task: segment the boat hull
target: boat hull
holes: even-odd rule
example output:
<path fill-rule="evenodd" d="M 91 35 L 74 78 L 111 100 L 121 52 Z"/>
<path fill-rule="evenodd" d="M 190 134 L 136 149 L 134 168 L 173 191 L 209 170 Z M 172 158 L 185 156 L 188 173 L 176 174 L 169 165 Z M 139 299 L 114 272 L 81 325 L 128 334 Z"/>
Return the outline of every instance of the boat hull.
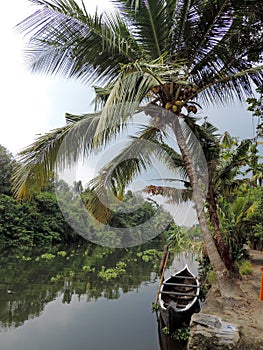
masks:
<path fill-rule="evenodd" d="M 172 332 L 179 328 L 183 325 L 188 325 L 190 322 L 192 314 L 200 311 L 200 304 L 198 300 L 193 305 L 189 310 L 183 312 L 179 312 L 168 307 L 169 308 L 161 308 L 160 311 L 160 315 L 165 325 L 169 330 L 169 332 Z"/>
<path fill-rule="evenodd" d="M 173 332 L 176 329 L 181 327 L 183 323 L 189 324 L 192 314 L 200 311 L 199 295 L 200 291 L 200 287 L 199 282 L 196 277 L 192 274 L 187 265 L 186 264 L 185 268 L 179 271 L 165 280 L 162 285 L 160 290 L 159 299 L 160 311 L 160 315 L 165 325 L 169 330 L 169 332 Z"/>

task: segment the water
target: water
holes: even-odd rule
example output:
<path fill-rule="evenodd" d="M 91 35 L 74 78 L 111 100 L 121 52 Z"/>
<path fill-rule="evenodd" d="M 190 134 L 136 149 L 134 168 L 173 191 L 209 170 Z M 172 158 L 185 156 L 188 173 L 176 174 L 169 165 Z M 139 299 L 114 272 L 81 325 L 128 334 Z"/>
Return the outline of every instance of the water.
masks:
<path fill-rule="evenodd" d="M 30 256 L 17 251 L 2 256 L 0 260 L 1 275 L 0 284 L 0 350 L 7 350 L 104 350 L 160 350 L 160 336 L 162 340 L 162 350 L 179 350 L 179 345 L 169 345 L 158 332 L 158 324 L 156 314 L 152 312 L 152 303 L 155 299 L 159 284 L 158 273 L 160 258 L 154 258 L 150 255 L 143 257 L 139 251 L 143 248 L 123 249 L 112 249 L 91 245 L 86 247 L 77 247 L 69 249 L 60 246 L 60 254 L 56 251 L 42 257 Z M 192 270 L 196 273 L 196 263 L 186 256 L 182 255 L 170 262 L 171 267 L 166 272 L 166 276 L 175 271 L 172 265 L 179 269 L 187 262 Z M 154 248 L 145 245 L 143 249 Z M 111 271 L 105 271 L 109 268 L 115 268 Z M 163 249 L 159 246 L 159 252 Z M 114 273 L 119 275 L 113 277 Z"/>

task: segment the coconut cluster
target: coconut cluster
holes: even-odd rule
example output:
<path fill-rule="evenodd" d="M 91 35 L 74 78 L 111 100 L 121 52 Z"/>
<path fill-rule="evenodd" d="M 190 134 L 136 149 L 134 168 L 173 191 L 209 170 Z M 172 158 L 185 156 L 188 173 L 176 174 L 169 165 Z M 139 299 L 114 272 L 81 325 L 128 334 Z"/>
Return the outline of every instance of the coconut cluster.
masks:
<path fill-rule="evenodd" d="M 162 86 L 157 86 L 152 88 L 153 93 L 158 96 L 157 100 L 161 101 L 163 107 L 168 110 L 172 111 L 174 113 L 179 114 L 183 108 L 187 108 L 186 109 L 189 114 L 191 112 L 195 114 L 197 113 L 197 108 L 193 101 L 191 103 L 191 99 L 195 97 L 197 92 L 197 88 L 192 84 L 187 85 L 185 86 L 172 83 L 166 83 Z"/>

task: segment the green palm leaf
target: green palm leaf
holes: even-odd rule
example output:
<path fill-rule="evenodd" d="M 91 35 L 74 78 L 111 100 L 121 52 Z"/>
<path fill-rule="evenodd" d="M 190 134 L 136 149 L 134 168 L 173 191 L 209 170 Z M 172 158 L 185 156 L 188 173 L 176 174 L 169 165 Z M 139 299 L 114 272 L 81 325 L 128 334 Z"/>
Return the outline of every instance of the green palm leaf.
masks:
<path fill-rule="evenodd" d="M 32 183 L 36 184 L 39 190 L 48 182 L 55 172 L 64 168 L 72 166 L 81 156 L 85 157 L 92 151 L 97 149 L 93 142 L 92 135 L 94 135 L 99 121 L 99 114 L 88 114 L 90 115 L 79 116 L 67 115 L 67 125 L 52 131 L 39 137 L 33 144 L 26 148 L 19 154 L 18 165 L 13 177 L 13 189 L 15 194 L 22 196 L 26 196 L 27 191 L 32 187 Z"/>
<path fill-rule="evenodd" d="M 214 181 L 227 182 L 227 180 L 231 180 L 237 173 L 240 167 L 241 166 L 246 164 L 247 162 L 248 156 L 248 152 L 251 144 L 251 140 L 243 140 L 237 148 L 232 152 L 231 157 L 224 162 L 221 163 L 217 170 L 217 173 Z"/>
<path fill-rule="evenodd" d="M 84 4 L 80 7 L 75 1 L 46 1 L 28 0 L 43 6 L 42 8 L 23 21 L 18 26 L 19 30 L 31 35 L 29 47 L 26 52 L 26 56 L 31 66 L 33 71 L 39 71 L 50 74 L 60 74 L 70 77 L 76 77 L 86 81 L 91 80 L 104 80 L 118 75 L 119 63 L 128 62 L 137 58 L 140 50 L 135 40 L 131 35 L 129 30 L 125 23 L 117 13 L 106 14 L 100 17 L 96 12 L 94 16 L 88 14 Z"/>

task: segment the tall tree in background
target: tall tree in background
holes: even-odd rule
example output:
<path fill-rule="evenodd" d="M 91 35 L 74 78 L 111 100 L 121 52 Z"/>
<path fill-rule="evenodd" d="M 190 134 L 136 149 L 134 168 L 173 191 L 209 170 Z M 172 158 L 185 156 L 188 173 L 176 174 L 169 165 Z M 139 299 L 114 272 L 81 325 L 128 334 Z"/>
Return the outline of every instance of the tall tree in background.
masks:
<path fill-rule="evenodd" d="M 13 155 L 4 147 L 0 145 L 0 194 L 7 194 L 7 195 L 11 194 L 11 176 L 14 169 L 15 163 L 15 161 Z"/>
<path fill-rule="evenodd" d="M 256 133 L 254 139 L 254 143 L 251 148 L 251 152 L 249 160 L 249 164 L 250 168 L 249 169 L 252 173 L 252 180 L 255 186 L 262 186 L 263 180 L 263 170 L 262 155 L 260 151 L 260 147 L 262 147 L 263 143 L 262 139 L 263 135 L 263 85 L 255 90 L 259 94 L 258 98 L 254 97 L 249 99 L 248 97 L 247 102 L 249 106 L 247 110 L 252 112 L 252 116 L 254 120 L 254 124 L 256 125 Z"/>
<path fill-rule="evenodd" d="M 81 7 L 73 0 L 28 0 L 39 6 L 38 10 L 19 25 L 19 29 L 31 36 L 27 53 L 33 72 L 37 71 L 53 75 L 59 74 L 80 79 L 86 83 L 91 81 L 101 85 L 95 89 L 97 95 L 96 102 L 97 112 L 82 116 L 67 115 L 67 125 L 40 137 L 36 142 L 21 153 L 21 167 L 17 170 L 14 179 L 16 193 L 25 196 L 32 181 L 43 184 L 58 163 L 63 167 L 67 163 L 72 164 L 78 157 L 100 149 L 119 133 L 141 107 L 148 105 L 147 111 L 152 132 L 165 136 L 165 129 L 169 126 L 177 140 L 191 185 L 198 218 L 211 264 L 216 274 L 222 294 L 225 290 L 231 295 L 232 286 L 228 272 L 214 244 L 204 210 L 204 203 L 197 173 L 191 153 L 191 144 L 185 137 L 183 119 L 189 113 L 196 113 L 200 105 L 220 104 L 224 105 L 229 101 L 236 100 L 243 101 L 252 94 L 251 84 L 261 85 L 263 80 L 262 67 L 254 65 L 248 58 L 250 51 L 249 45 L 241 48 L 246 38 L 241 32 L 244 19 L 235 9 L 234 2 L 227 0 L 117 0 L 113 1 L 119 12 L 89 15 L 83 3 Z M 145 154 L 130 168 L 130 177 L 135 175 L 147 164 L 151 164 L 151 158 Z M 109 174 L 99 186 L 113 187 Z M 63 152 L 57 153 L 64 140 L 68 139 Z"/>

